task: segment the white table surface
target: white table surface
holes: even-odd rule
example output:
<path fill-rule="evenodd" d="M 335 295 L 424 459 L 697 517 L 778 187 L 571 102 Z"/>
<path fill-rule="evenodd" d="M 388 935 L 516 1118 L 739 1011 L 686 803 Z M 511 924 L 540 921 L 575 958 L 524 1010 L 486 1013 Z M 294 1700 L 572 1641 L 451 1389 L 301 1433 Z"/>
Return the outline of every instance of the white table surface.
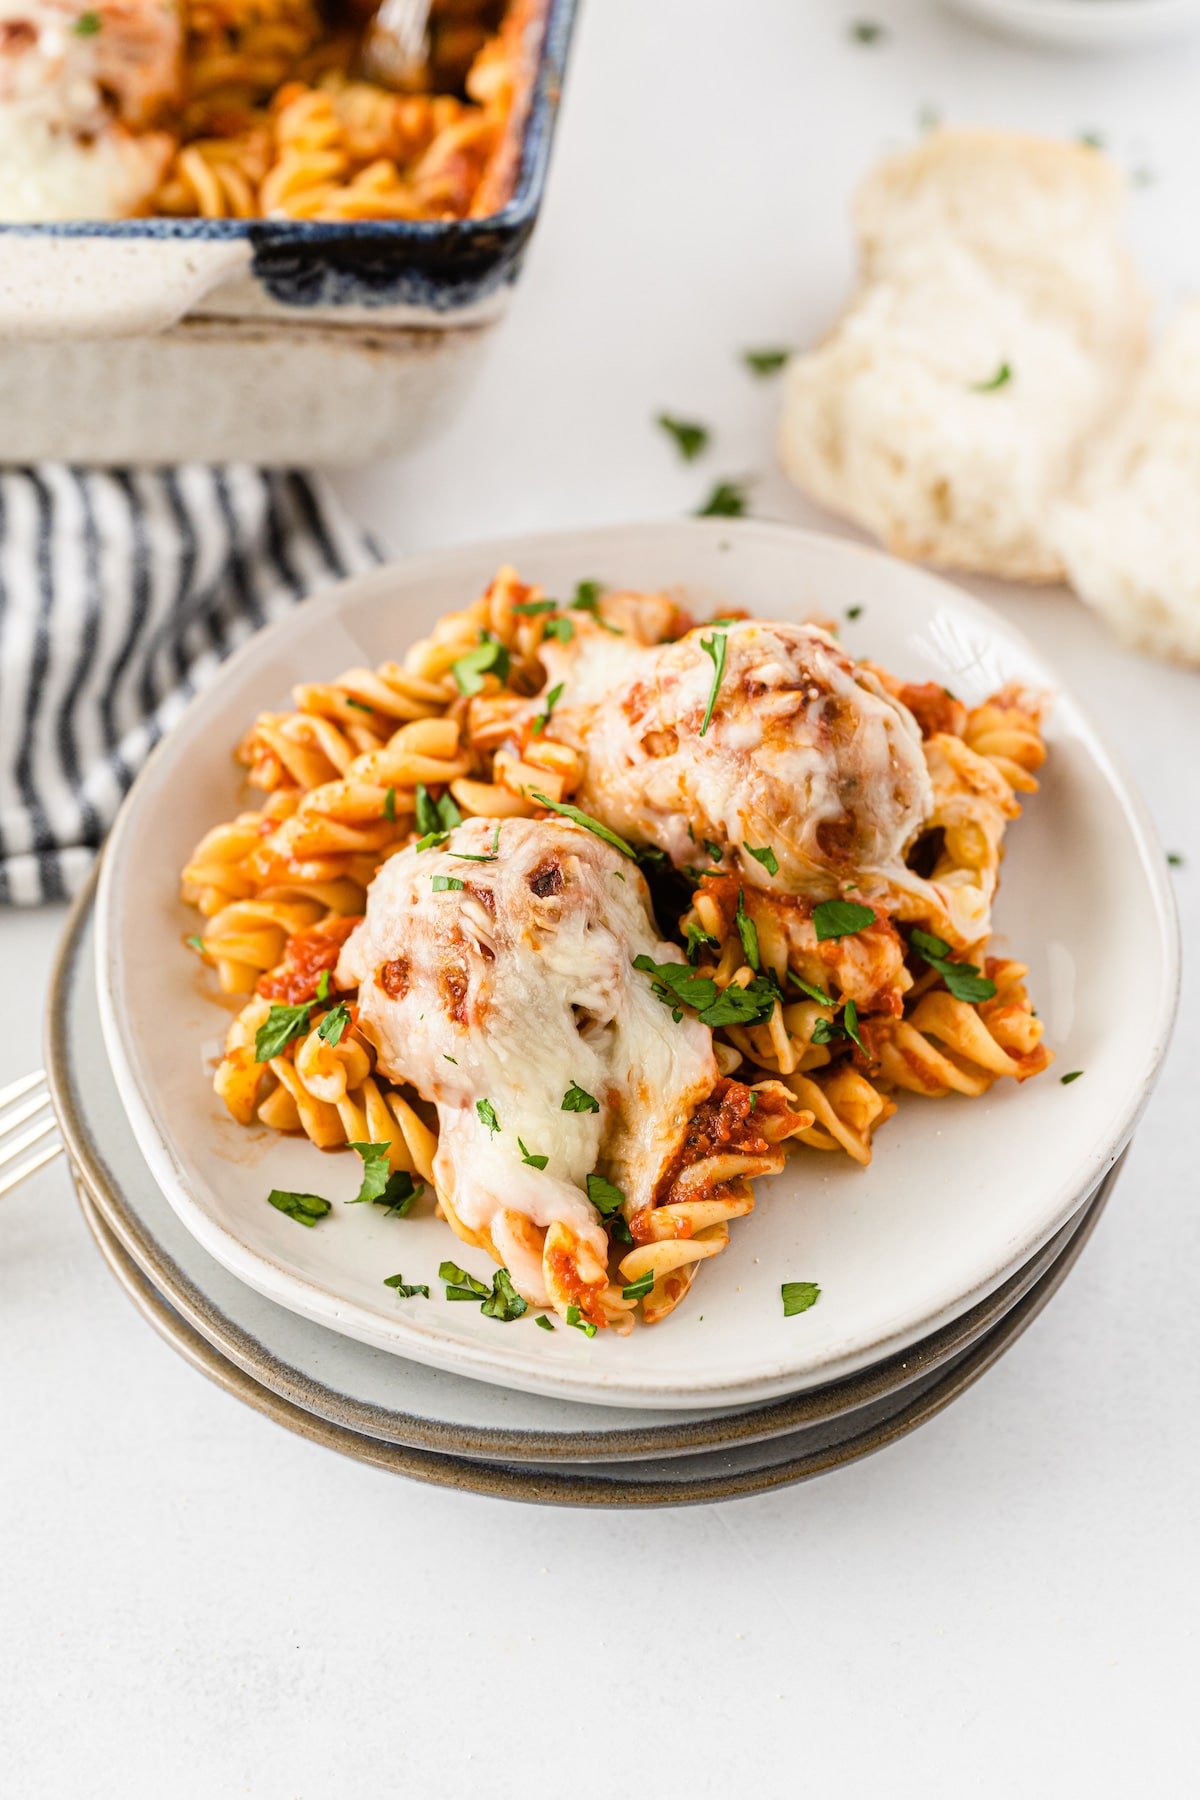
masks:
<path fill-rule="evenodd" d="M 409 1485 L 307 1445 L 223 1396 L 156 1339 L 103 1271 L 58 1163 L 5 1203 L 0 1315 L 0 1783 L 11 1796 L 331 1796 L 402 1789 L 436 1795 L 817 1792 L 833 1796 L 1193 1794 L 1196 1647 L 1200 1214 L 1192 1149 L 1200 1012 L 1193 971 L 1170 1061 L 1106 1218 L 1062 1294 L 992 1374 L 920 1433 L 850 1471 L 765 1498 L 655 1515 L 528 1509 Z M 398 551 L 533 528 L 684 512 L 717 475 L 753 475 L 758 513 L 814 522 L 770 467 L 776 387 L 748 379 L 735 358 L 740 346 L 809 341 L 842 299 L 851 264 L 846 204 L 854 181 L 882 147 L 912 139 L 922 105 L 964 121 L 1103 135 L 1117 157 L 1155 178 L 1134 197 L 1134 233 L 1165 302 L 1200 286 L 1195 118 L 1200 42 L 1111 60 L 1067 59 L 1007 45 L 920 1 L 592 0 L 577 37 L 548 205 L 515 307 L 465 414 L 424 454 L 337 482 L 347 502 Z M 1176 881 L 1188 939 L 1200 928 L 1200 681 L 1120 651 L 1082 607 L 1059 592 L 1021 593 L 979 583 L 979 591 L 1034 634 L 1096 715 L 1149 799 L 1166 845 L 1189 856 Z M 0 917 L 0 1082 L 31 1065 L 60 913 Z M 662 407 L 711 422 L 718 442 L 705 462 L 686 469 L 650 422 Z M 1122 985 L 1138 980 L 1137 919 L 1123 968 L 1097 971 L 1120 1015 Z M 852 45 L 846 22 L 866 15 L 890 27 L 880 44 Z"/>

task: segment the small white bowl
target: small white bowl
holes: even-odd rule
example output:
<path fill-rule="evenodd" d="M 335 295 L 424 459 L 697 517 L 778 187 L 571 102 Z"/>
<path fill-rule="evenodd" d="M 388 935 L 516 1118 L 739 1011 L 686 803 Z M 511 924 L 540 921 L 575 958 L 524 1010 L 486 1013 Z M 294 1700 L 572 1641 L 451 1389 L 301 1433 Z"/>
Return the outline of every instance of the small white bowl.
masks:
<path fill-rule="evenodd" d="M 155 753 L 125 804 L 103 862 L 97 930 L 99 1000 L 108 1054 L 140 1148 L 173 1208 L 204 1248 L 259 1292 L 332 1329 L 428 1364 L 529 1391 L 610 1404 L 673 1409 L 746 1404 L 841 1378 L 917 1341 L 992 1291 L 1072 1216 L 1131 1135 L 1167 1047 L 1178 987 L 1177 929 L 1164 858 L 1142 809 L 1079 710 L 1029 643 L 1001 619 L 948 583 L 873 550 L 776 525 L 710 520 L 603 529 L 514 540 L 428 555 L 365 576 L 311 601 L 243 648 Z M 286 705 L 291 685 L 399 655 L 445 611 L 468 602 L 504 560 L 556 593 L 584 578 L 647 588 L 680 586 L 700 616 L 738 605 L 770 617 L 859 616 L 842 626 L 849 647 L 912 679 L 939 679 L 972 704 L 1011 679 L 1056 690 L 1043 786 L 1011 829 L 997 914 L 999 944 L 1029 963 L 1031 987 L 1058 1064 L 1021 1088 L 1001 1082 L 980 1100 L 903 1098 L 864 1172 L 844 1158 L 799 1151 L 777 1179 L 757 1184 L 758 1204 L 674 1316 L 625 1339 L 494 1323 L 473 1307 L 441 1303 L 435 1270 L 447 1256 L 486 1276 L 487 1258 L 462 1246 L 427 1208 L 402 1221 L 341 1203 L 357 1191 L 358 1160 L 234 1123 L 211 1090 L 211 1068 L 229 1018 L 206 973 L 181 945 L 197 917 L 177 900 L 178 872 L 201 833 L 248 803 L 229 752 L 258 710 Z M 267 1204 L 270 1187 L 321 1192 L 338 1203 L 318 1228 L 306 1231 Z M 778 1291 L 785 1280 L 818 1281 L 822 1299 L 805 1315 L 784 1319 Z M 382 1281 L 396 1271 L 429 1284 L 435 1299 L 399 1302 Z M 1058 1075 L 1076 1068 L 1086 1075 L 1064 1088 Z"/>
<path fill-rule="evenodd" d="M 951 8 L 1008 35 L 1047 46 L 1080 50 L 1114 48 L 1151 42 L 1181 34 L 1200 25 L 1200 0 L 943 0 Z"/>

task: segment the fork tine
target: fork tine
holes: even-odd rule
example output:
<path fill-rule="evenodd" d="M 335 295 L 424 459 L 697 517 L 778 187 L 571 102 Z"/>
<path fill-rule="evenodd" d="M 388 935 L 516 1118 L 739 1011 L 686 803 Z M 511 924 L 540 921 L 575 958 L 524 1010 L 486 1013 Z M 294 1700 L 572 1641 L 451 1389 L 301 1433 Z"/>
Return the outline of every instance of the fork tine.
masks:
<path fill-rule="evenodd" d="M 57 1130 L 57 1119 L 52 1115 L 39 1121 L 15 1139 L 0 1139 L 0 1166 L 5 1166 L 15 1161 L 17 1157 L 34 1144 Z"/>
<path fill-rule="evenodd" d="M 26 1100 L 0 1117 L 0 1140 L 20 1125 L 51 1106 L 48 1092 L 44 1091 Z"/>
<path fill-rule="evenodd" d="M 10 1170 L 6 1169 L 0 1176 L 0 1197 L 12 1190 L 29 1176 L 51 1161 L 65 1149 L 61 1142 L 55 1142 L 44 1148 L 22 1165 Z"/>
<path fill-rule="evenodd" d="M 0 1090 L 0 1109 L 37 1087 L 46 1083 L 46 1075 L 44 1070 L 38 1069 L 25 1076 L 18 1078 Z"/>

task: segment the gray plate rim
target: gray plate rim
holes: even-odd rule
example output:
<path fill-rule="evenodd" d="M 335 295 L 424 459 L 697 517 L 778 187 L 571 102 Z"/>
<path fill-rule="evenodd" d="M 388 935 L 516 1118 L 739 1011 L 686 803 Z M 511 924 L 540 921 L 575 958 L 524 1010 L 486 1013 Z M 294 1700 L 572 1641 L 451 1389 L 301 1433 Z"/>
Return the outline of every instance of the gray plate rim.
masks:
<path fill-rule="evenodd" d="M 296 1371 L 220 1310 L 156 1243 L 120 1190 L 77 1105 L 70 1054 L 71 999 L 85 930 L 94 906 L 97 867 L 72 907 L 52 970 L 46 1021 L 47 1070 L 53 1101 L 70 1158 L 104 1224 L 149 1283 L 218 1355 L 286 1404 L 351 1435 L 430 1454 L 496 1461 L 585 1463 L 687 1455 L 763 1441 L 834 1420 L 897 1393 L 928 1376 L 998 1326 L 1057 1263 L 1081 1231 L 1086 1236 L 1107 1199 L 1125 1158 L 1122 1151 L 1065 1226 L 1006 1282 L 963 1315 L 919 1343 L 841 1381 L 739 1411 L 697 1416 L 673 1424 L 574 1432 L 452 1425 L 364 1402 Z"/>

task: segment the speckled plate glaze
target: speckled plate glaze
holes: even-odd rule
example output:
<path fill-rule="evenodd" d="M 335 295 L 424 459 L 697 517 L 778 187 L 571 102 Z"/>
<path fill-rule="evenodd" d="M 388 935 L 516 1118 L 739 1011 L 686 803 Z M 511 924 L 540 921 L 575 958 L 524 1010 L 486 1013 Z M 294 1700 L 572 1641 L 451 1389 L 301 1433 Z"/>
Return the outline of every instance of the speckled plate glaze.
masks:
<path fill-rule="evenodd" d="M 241 1281 L 322 1325 L 440 1369 L 568 1400 L 673 1411 L 732 1409 L 840 1380 L 901 1352 L 968 1312 L 1027 1262 L 1075 1213 L 1127 1142 L 1157 1072 L 1173 1020 L 1177 983 L 1176 925 L 1164 858 L 1146 818 L 1087 721 L 1030 644 L 989 609 L 928 573 L 857 545 L 773 525 L 715 520 L 601 529 L 476 546 L 409 560 L 316 597 L 234 657 L 154 754 L 125 804 L 103 862 L 96 915 L 101 1019 L 118 1090 L 146 1162 L 187 1229 Z M 496 1324 L 471 1307 L 396 1298 L 383 1279 L 397 1270 L 431 1284 L 447 1251 L 481 1275 L 488 1259 L 459 1245 L 423 1204 L 403 1224 L 341 1205 L 358 1185 L 352 1159 L 323 1155 L 303 1140 L 236 1126 L 213 1093 L 208 1075 L 229 1018 L 202 970 L 180 947 L 195 918 L 177 899 L 178 871 L 202 831 L 243 804 L 229 752 L 257 711 L 285 704 L 293 682 L 399 653 L 446 609 L 467 602 L 505 560 L 557 593 L 585 575 L 619 585 L 680 588 L 701 616 L 733 604 L 773 617 L 856 617 L 842 626 L 849 646 L 914 679 L 938 679 L 973 703 L 1009 680 L 1055 691 L 1044 787 L 1009 837 L 996 940 L 1031 965 L 1031 986 L 1062 1068 L 1087 1071 L 1067 1089 L 1054 1078 L 997 1085 L 980 1100 L 911 1101 L 889 1122 L 866 1172 L 840 1157 L 793 1156 L 782 1175 L 757 1184 L 757 1206 L 669 1324 L 627 1338 Z M 306 1231 L 265 1203 L 270 1186 L 322 1192 L 339 1204 L 318 1230 Z M 1129 919 L 1138 919 L 1138 981 L 1128 986 L 1117 1018 L 1102 972 L 1127 963 Z M 821 1303 L 798 1318 L 784 1319 L 778 1285 L 789 1278 L 820 1282 Z"/>
<path fill-rule="evenodd" d="M 475 1459 L 550 1465 L 688 1455 L 758 1441 L 839 1420 L 922 1380 L 958 1357 L 999 1322 L 1047 1272 L 1094 1207 L 1077 1216 L 1019 1272 L 968 1314 L 906 1352 L 842 1382 L 742 1411 L 670 1414 L 585 1406 L 483 1384 L 402 1360 L 305 1320 L 241 1283 L 205 1252 L 179 1221 L 149 1173 L 120 1107 L 100 1034 L 94 979 L 93 893 L 84 894 L 65 935 L 50 995 L 47 1056 L 59 1114 L 80 1185 L 106 1233 L 191 1330 L 213 1347 L 219 1358 L 286 1406 L 309 1413 L 355 1438 L 370 1437 L 395 1446 Z M 1101 1185 L 1110 1193 L 1119 1163 Z"/>
<path fill-rule="evenodd" d="M 506 1500 L 561 1506 L 657 1507 L 717 1502 L 789 1486 L 844 1467 L 908 1435 L 972 1386 L 1011 1346 L 1057 1291 L 1085 1246 L 1106 1199 L 1111 1175 L 1050 1267 L 1015 1306 L 971 1347 L 898 1393 L 804 1430 L 684 1457 L 661 1457 L 622 1463 L 600 1462 L 564 1471 L 561 1466 L 481 1460 L 388 1443 L 355 1432 L 293 1405 L 221 1355 L 145 1276 L 109 1230 L 83 1183 L 78 1184 L 81 1209 L 106 1263 L 132 1301 L 165 1340 L 220 1387 L 296 1434 L 372 1466 L 434 1485 Z"/>

